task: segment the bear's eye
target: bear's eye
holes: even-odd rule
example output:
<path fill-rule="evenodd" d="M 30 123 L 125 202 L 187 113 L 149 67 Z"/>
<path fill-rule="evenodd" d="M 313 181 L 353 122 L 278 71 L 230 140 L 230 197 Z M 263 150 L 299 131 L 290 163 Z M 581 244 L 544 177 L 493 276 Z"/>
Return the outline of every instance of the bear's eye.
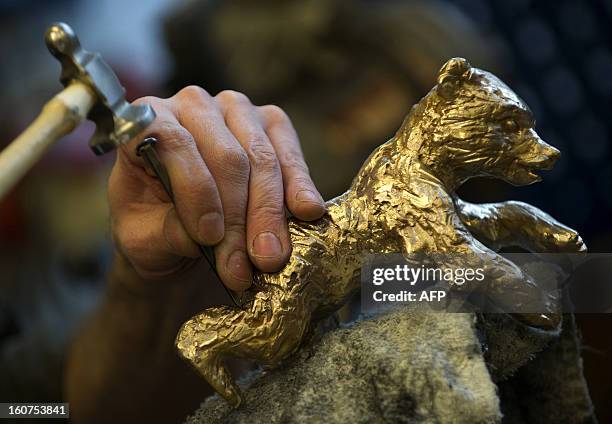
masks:
<path fill-rule="evenodd" d="M 505 131 L 510 132 L 514 132 L 518 130 L 519 126 L 517 122 L 513 119 L 507 119 L 502 122 L 502 129 Z"/>

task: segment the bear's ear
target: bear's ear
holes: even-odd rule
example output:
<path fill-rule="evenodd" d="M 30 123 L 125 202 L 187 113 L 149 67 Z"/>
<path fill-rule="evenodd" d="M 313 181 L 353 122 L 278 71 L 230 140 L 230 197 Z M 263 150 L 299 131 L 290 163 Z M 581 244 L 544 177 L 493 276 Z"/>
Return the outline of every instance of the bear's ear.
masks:
<path fill-rule="evenodd" d="M 440 70 L 437 82 L 438 84 L 438 92 L 442 98 L 449 100 L 449 99 L 453 98 L 457 87 L 465 80 L 469 79 L 470 75 L 471 66 L 467 60 L 463 58 L 452 58 L 446 62 Z"/>

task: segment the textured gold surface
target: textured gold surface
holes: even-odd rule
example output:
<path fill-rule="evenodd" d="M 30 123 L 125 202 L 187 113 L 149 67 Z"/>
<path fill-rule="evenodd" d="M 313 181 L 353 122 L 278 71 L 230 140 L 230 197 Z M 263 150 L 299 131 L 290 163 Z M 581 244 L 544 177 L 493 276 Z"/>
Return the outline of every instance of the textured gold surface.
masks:
<path fill-rule="evenodd" d="M 227 356 L 243 357 L 271 368 L 297 350 L 313 322 L 331 314 L 344 304 L 360 287 L 360 267 L 366 253 L 458 253 L 463 267 L 485 267 L 488 295 L 501 307 L 531 306 L 542 313 L 516 314 L 516 318 L 528 325 L 546 328 L 556 327 L 559 321 L 555 301 L 540 294 L 537 285 L 514 264 L 496 253 L 500 247 L 518 245 L 535 252 L 584 252 L 585 247 L 577 233 L 531 205 L 517 202 L 476 205 L 458 199 L 454 191 L 469 178 L 479 176 L 500 178 L 514 185 L 526 185 L 540 180 L 535 171 L 552 167 L 560 152 L 541 140 L 533 129 L 535 123 L 530 110 L 505 84 L 489 73 L 472 67 L 463 59 L 451 59 L 441 68 L 436 86 L 413 108 L 394 137 L 373 151 L 347 192 L 328 202 L 328 214 L 314 223 L 291 220 L 289 225 L 293 246 L 290 262 L 277 274 L 256 274 L 254 287 L 248 291 L 251 299 L 244 311 L 222 306 L 208 309 L 185 323 L 178 334 L 176 344 L 182 356 L 192 363 L 218 393 L 236 407 L 242 402 L 239 390 L 223 362 Z"/>

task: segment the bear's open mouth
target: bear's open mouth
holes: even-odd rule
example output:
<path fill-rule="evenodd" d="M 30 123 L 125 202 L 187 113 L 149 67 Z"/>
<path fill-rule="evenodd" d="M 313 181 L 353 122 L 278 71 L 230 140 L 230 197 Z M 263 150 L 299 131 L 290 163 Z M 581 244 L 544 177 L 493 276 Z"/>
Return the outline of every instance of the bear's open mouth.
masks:
<path fill-rule="evenodd" d="M 529 184 L 541 181 L 542 177 L 540 174 L 541 171 L 547 171 L 552 169 L 554 165 L 555 160 L 543 160 L 545 161 L 526 163 L 517 163 L 517 167 L 522 174 L 527 177 L 525 182 Z"/>
<path fill-rule="evenodd" d="M 524 167 L 523 169 L 532 181 L 533 182 L 538 182 L 542 180 L 542 176 L 540 175 L 534 170 L 527 167 Z M 540 171 L 539 169 L 536 171 Z"/>
<path fill-rule="evenodd" d="M 532 169 L 540 171 L 543 170 L 549 171 L 550 170 L 554 167 L 556 160 L 556 158 L 547 158 L 541 161 L 529 164 Z"/>
<path fill-rule="evenodd" d="M 523 169 L 529 176 L 531 178 L 536 181 L 540 181 L 542 178 L 539 173 L 542 171 L 548 171 L 553 168 L 557 158 L 555 157 L 549 157 L 543 156 L 540 160 L 528 162 L 529 163 L 518 163 L 519 167 Z"/>

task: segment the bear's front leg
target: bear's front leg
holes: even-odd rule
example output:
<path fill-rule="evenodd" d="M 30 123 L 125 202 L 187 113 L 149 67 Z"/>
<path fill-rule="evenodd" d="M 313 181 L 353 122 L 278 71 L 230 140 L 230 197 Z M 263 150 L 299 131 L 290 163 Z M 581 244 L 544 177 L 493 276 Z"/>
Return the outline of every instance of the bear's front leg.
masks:
<path fill-rule="evenodd" d="M 445 235 L 423 250 L 413 250 L 413 240 L 410 234 L 400 234 L 404 243 L 404 254 L 409 263 L 421 260 L 423 255 L 434 264 L 434 268 L 452 270 L 455 276 L 460 269 L 463 275 L 469 270 L 482 272 L 483 278 L 466 279 L 460 284 L 454 278 L 450 284 L 449 290 L 468 296 L 472 293 L 479 293 L 491 301 L 496 307 L 513 316 L 526 325 L 549 330 L 558 328 L 560 321 L 558 298 L 557 293 L 541 287 L 518 266 L 508 259 L 495 252 L 476 239 L 463 227 L 455 219 L 451 226 L 443 226 L 435 229 L 434 234 Z"/>
<path fill-rule="evenodd" d="M 586 246 L 577 232 L 557 221 L 549 215 L 537 208 L 526 203 L 514 201 L 483 204 L 473 204 L 456 198 L 456 210 L 461 220 L 473 235 L 486 245 L 495 250 L 510 246 L 518 246 L 535 253 L 567 253 L 586 252 Z"/>

